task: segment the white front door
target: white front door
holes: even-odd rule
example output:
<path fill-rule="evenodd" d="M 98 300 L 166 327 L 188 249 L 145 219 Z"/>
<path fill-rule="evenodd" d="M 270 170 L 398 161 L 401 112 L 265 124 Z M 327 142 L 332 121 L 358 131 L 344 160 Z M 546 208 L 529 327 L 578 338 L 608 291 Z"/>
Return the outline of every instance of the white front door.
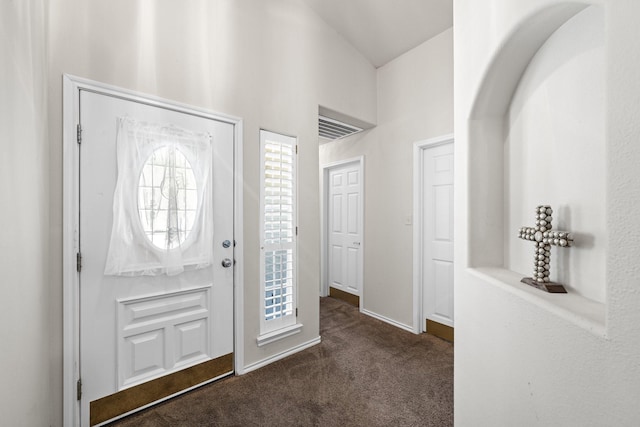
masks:
<path fill-rule="evenodd" d="M 453 288 L 453 200 L 454 178 L 453 169 L 454 165 L 453 142 L 422 150 L 423 183 L 422 206 L 423 217 L 422 221 L 422 280 L 423 310 L 422 328 L 426 324 L 425 319 L 431 320 L 452 327 L 454 326 Z"/>
<path fill-rule="evenodd" d="M 362 176 L 360 162 L 355 162 L 329 169 L 328 176 L 327 200 L 328 230 L 328 281 L 330 287 L 355 295 L 360 296 L 362 288 L 362 197 L 361 193 L 362 185 Z"/>
<path fill-rule="evenodd" d="M 233 181 L 234 125 L 188 112 L 81 89 L 79 93 L 81 135 L 79 183 L 79 245 L 81 257 L 79 302 L 81 399 L 80 408 L 82 426 L 95 425 L 216 378 L 233 372 L 233 280 L 234 272 Z M 165 125 L 172 129 L 210 135 L 210 158 L 191 160 L 179 150 L 175 151 L 172 162 L 179 167 L 178 185 L 185 196 L 173 207 L 182 213 L 172 223 L 160 198 L 167 197 L 166 174 L 159 163 L 165 155 L 159 147 L 151 156 L 140 152 L 144 167 L 133 171 L 137 185 L 119 203 L 128 203 L 133 217 L 127 219 L 133 226 L 124 233 L 125 249 L 115 254 L 124 264 L 133 262 L 128 249 L 133 248 L 162 256 L 189 246 L 206 227 L 195 226 L 206 204 L 195 189 L 203 183 L 191 183 L 205 164 L 210 163 L 210 174 L 205 179 L 212 207 L 213 237 L 203 244 L 213 246 L 211 261 L 178 274 L 140 275 L 136 273 L 121 275 L 106 275 L 105 268 L 112 238 L 116 182 L 127 166 L 135 169 L 135 164 L 124 165 L 116 146 L 119 117 L 143 123 Z M 162 249 L 162 243 L 175 227 L 183 236 L 178 249 Z M 151 209 L 142 198 L 156 197 Z M 152 215 L 156 219 L 152 226 L 148 221 Z"/>

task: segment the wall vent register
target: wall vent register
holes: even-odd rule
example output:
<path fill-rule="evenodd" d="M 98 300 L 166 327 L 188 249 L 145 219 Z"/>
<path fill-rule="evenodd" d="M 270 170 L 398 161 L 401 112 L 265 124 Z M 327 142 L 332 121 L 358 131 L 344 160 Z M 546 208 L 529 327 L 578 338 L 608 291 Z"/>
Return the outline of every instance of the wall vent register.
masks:
<path fill-rule="evenodd" d="M 319 136 L 327 139 L 334 140 L 346 137 L 362 131 L 364 129 L 335 119 L 320 115 L 319 116 Z"/>

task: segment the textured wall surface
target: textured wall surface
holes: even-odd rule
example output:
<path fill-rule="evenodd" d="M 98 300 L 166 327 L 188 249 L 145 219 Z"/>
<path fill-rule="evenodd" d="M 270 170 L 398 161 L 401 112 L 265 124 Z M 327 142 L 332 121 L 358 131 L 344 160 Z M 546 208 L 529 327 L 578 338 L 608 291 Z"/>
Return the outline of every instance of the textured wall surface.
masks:
<path fill-rule="evenodd" d="M 496 425 L 594 426 L 607 425 L 635 425 L 640 419 L 636 396 L 640 395 L 640 367 L 634 355 L 640 351 L 638 328 L 640 317 L 640 270 L 638 266 L 640 225 L 635 221 L 640 209 L 640 174 L 631 166 L 639 161 L 640 84 L 633 74 L 640 63 L 637 19 L 640 5 L 632 1 L 565 2 L 553 0 L 488 0 L 484 1 L 454 0 L 456 177 L 456 286 L 455 423 L 461 426 Z M 563 305 L 555 299 L 538 296 L 518 287 L 508 274 L 484 274 L 482 267 L 504 272 L 504 240 L 487 240 L 488 230 L 504 233 L 504 218 L 500 212 L 492 218 L 492 206 L 497 205 L 508 211 L 510 199 L 504 195 L 504 159 L 501 146 L 505 140 L 505 128 L 519 129 L 524 139 L 537 135 L 527 122 L 532 116 L 514 116 L 514 106 L 534 102 L 538 112 L 555 108 L 552 100 L 565 103 L 560 109 L 569 124 L 597 113 L 593 118 L 603 125 L 604 150 L 598 151 L 604 166 L 597 166 L 602 180 L 592 177 L 595 188 L 592 194 L 584 194 L 574 203 L 585 207 L 593 197 L 606 225 L 596 238 L 605 240 L 604 248 L 593 247 L 604 272 L 596 275 L 595 292 L 587 299 L 574 292 L 566 297 L 572 303 Z M 590 96 L 568 82 L 583 83 L 582 76 L 562 77 L 563 67 L 580 65 L 570 59 L 594 34 L 581 34 L 580 27 L 569 30 L 566 49 L 541 50 L 529 69 L 525 67 L 552 32 L 592 3 L 596 9 L 582 11 L 603 16 L 605 70 L 596 70 L 601 62 L 595 61 L 584 79 L 602 73 L 605 107 L 601 112 L 589 106 L 569 105 L 579 96 Z M 540 72 L 536 65 L 556 63 L 552 79 L 539 86 L 531 86 L 528 77 Z M 575 161 L 586 167 L 595 159 L 577 155 Z M 535 88 L 548 92 L 548 103 L 536 95 Z M 529 89 L 518 92 L 516 88 L 525 69 L 523 82 Z M 585 128 L 598 130 L 598 123 L 584 123 Z M 564 52 L 564 59 L 547 56 Z"/>
<path fill-rule="evenodd" d="M 47 17 L 44 0 L 4 1 L 0 3 L 0 119 L 0 221 L 3 227 L 0 243 L 0 287 L 2 294 L 0 301 L 0 337 L 2 344 L 0 355 L 0 418 L 3 424 L 17 426 L 49 426 L 50 394 L 50 308 L 49 249 L 49 215 L 47 111 L 46 63 L 47 59 L 46 24 Z"/>

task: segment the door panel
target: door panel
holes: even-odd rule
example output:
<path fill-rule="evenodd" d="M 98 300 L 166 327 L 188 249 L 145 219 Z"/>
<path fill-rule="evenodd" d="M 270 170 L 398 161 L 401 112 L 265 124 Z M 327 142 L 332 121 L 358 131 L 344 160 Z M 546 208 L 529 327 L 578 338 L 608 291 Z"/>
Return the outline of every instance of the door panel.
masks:
<path fill-rule="evenodd" d="M 164 295 L 118 301 L 118 353 L 119 389 L 138 384 L 184 367 L 209 360 L 211 352 L 211 327 L 210 286 L 192 290 L 175 292 Z"/>
<path fill-rule="evenodd" d="M 451 262 L 434 260 L 433 264 L 434 272 L 434 299 L 435 305 L 433 315 L 434 317 L 442 319 L 453 320 L 453 295 L 451 291 L 451 285 L 453 282 L 453 265 Z M 437 319 L 429 319 L 433 321 Z"/>
<path fill-rule="evenodd" d="M 330 279 L 333 284 L 337 286 L 342 286 L 343 282 L 343 271 L 342 266 L 343 254 L 344 250 L 341 245 L 334 245 L 331 247 L 330 268 Z"/>
<path fill-rule="evenodd" d="M 356 284 L 358 281 L 358 272 L 359 264 L 358 266 L 360 250 L 359 249 L 351 248 L 347 248 L 347 275 L 348 273 L 347 282 L 349 284 Z"/>
<path fill-rule="evenodd" d="M 435 222 L 434 227 L 435 239 L 439 241 L 445 241 L 450 242 L 452 239 L 452 217 L 450 208 L 452 204 L 453 195 L 452 192 L 453 188 L 450 183 L 440 183 L 433 187 L 434 196 L 433 200 L 434 218 Z"/>
<path fill-rule="evenodd" d="M 338 233 L 340 234 L 344 232 L 342 225 L 343 211 L 342 206 L 343 194 L 333 194 L 332 199 L 332 213 L 331 222 L 332 226 L 331 229 L 334 233 Z"/>
<path fill-rule="evenodd" d="M 347 218 L 348 223 L 347 232 L 349 235 L 358 240 L 359 232 L 359 219 L 357 214 L 359 206 L 360 200 L 360 194 L 357 192 L 350 192 L 348 195 Z"/>
<path fill-rule="evenodd" d="M 345 165 L 329 169 L 329 181 L 330 185 L 328 197 L 329 205 L 327 210 L 330 214 L 328 220 L 328 243 L 330 251 L 328 270 L 329 282 L 330 287 L 359 296 L 362 288 L 362 252 L 361 248 L 362 218 L 361 171 L 359 162 Z"/>
<path fill-rule="evenodd" d="M 423 180 L 423 234 L 422 238 L 423 254 L 422 266 L 423 312 L 424 318 L 452 327 L 454 326 L 453 287 L 453 191 L 454 187 L 453 176 L 453 143 L 446 144 L 422 150 Z"/>
<path fill-rule="evenodd" d="M 83 426 L 105 421 L 104 417 L 96 417 L 94 407 L 107 397 L 203 363 L 226 357 L 233 352 L 233 268 L 225 268 L 220 264 L 224 258 L 233 259 L 233 245 L 223 248 L 222 241 L 233 241 L 233 171 L 234 125 L 227 123 L 95 92 L 80 90 L 80 121 L 83 136 L 80 151 L 80 249 L 84 260 L 80 277 L 80 373 L 83 385 L 81 405 L 81 422 Z M 167 124 L 199 133 L 210 133 L 213 147 L 210 189 L 213 195 L 213 263 L 205 268 L 189 270 L 174 276 L 106 276 L 104 272 L 113 221 L 114 192 L 118 175 L 116 159 L 116 125 L 118 117 L 127 117 L 150 123 Z M 232 372 L 233 368 L 227 364 L 207 374 L 216 376 Z M 132 244 L 145 237 L 133 233 Z M 113 411 L 99 409 L 109 417 L 116 416 Z M 208 380 L 198 375 L 199 383 Z M 136 408 L 126 407 L 126 412 Z"/>

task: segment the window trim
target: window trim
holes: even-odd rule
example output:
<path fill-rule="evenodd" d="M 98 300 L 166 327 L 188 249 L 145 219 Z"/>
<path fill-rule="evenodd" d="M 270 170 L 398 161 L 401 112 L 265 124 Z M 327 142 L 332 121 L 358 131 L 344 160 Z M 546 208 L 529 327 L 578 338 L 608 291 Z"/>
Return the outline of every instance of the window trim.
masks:
<path fill-rule="evenodd" d="M 297 141 L 295 137 L 260 129 L 260 228 L 260 291 L 259 295 L 260 301 L 260 335 L 256 338 L 259 346 L 267 344 L 300 332 L 303 324 L 297 323 L 298 263 L 297 243 L 298 183 Z M 265 225 L 266 207 L 265 199 L 266 195 L 266 146 L 268 142 L 291 146 L 293 158 L 292 163 L 292 180 L 293 238 L 291 243 L 280 249 L 291 249 L 293 256 L 292 266 L 293 270 L 293 280 L 292 295 L 293 313 L 287 316 L 266 320 L 266 306 L 265 302 L 266 284 L 266 250 L 277 250 L 277 247 L 271 246 L 266 243 Z"/>
<path fill-rule="evenodd" d="M 271 332 L 261 334 L 257 337 L 257 341 L 258 347 L 265 345 L 296 334 L 300 332 L 303 325 L 300 323 L 295 323 L 295 324 L 280 328 Z"/>

